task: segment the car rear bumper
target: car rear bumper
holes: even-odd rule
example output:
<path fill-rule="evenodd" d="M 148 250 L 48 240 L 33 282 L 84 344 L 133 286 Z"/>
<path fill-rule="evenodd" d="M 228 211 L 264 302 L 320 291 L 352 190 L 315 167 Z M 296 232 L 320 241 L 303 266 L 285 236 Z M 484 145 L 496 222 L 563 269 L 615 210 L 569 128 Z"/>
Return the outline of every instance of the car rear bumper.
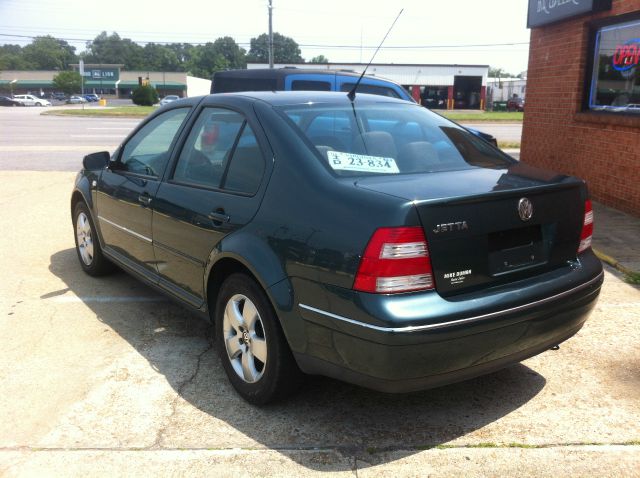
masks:
<path fill-rule="evenodd" d="M 589 251 L 579 262 L 568 267 L 490 291 L 444 299 L 434 292 L 399 296 L 387 296 L 344 292 L 328 298 L 332 311 L 298 301 L 298 311 L 303 320 L 306 339 L 303 347 L 292 347 L 300 368 L 307 373 L 325 375 L 386 392 L 406 392 L 443 385 L 491 372 L 542 352 L 574 335 L 583 325 L 597 300 L 603 280 L 602 265 Z M 325 286 L 323 291 L 325 299 L 332 289 Z"/>

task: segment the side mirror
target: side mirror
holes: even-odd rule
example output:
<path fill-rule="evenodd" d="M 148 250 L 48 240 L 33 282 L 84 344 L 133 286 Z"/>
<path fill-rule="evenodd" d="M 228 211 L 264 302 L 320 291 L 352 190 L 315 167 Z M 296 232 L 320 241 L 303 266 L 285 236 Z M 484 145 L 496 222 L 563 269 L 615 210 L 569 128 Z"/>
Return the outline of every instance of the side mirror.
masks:
<path fill-rule="evenodd" d="M 83 158 L 83 165 L 84 169 L 89 170 L 98 170 L 103 169 L 109 164 L 110 158 L 110 153 L 106 151 L 101 151 L 103 152 L 98 152 L 87 155 Z"/>

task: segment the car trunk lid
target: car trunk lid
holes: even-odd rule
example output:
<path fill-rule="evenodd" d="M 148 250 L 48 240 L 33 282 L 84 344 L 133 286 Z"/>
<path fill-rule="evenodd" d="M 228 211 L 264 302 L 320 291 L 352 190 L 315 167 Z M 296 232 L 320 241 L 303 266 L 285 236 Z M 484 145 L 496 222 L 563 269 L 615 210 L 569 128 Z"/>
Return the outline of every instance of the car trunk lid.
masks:
<path fill-rule="evenodd" d="M 357 181 L 357 186 L 412 200 L 416 208 L 428 242 L 436 289 L 443 296 L 518 280 L 559 266 L 576 257 L 584 213 L 585 192 L 581 180 L 544 171 L 518 163 L 507 169 L 474 169 L 436 173 L 364 178 Z M 532 206 L 531 216 L 527 219 L 527 205 Z"/>

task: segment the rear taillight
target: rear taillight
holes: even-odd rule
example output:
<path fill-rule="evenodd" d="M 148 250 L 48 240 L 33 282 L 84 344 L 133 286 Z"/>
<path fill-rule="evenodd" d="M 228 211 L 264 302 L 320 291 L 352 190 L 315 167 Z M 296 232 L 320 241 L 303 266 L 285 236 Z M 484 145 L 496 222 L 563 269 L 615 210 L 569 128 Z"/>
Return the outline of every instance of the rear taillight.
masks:
<path fill-rule="evenodd" d="M 429 257 L 427 242 L 423 230 L 419 227 L 397 227 L 395 228 L 380 228 L 375 231 L 366 248 L 358 269 L 354 283 L 354 289 L 362 292 L 381 293 L 394 293 L 433 289 L 434 285 L 431 264 Z"/>
<path fill-rule="evenodd" d="M 593 231 L 594 224 L 593 223 L 594 218 L 591 200 L 585 200 L 585 210 L 583 224 L 580 238 L 580 242 L 578 250 L 578 254 L 590 248 L 591 247 Z"/>

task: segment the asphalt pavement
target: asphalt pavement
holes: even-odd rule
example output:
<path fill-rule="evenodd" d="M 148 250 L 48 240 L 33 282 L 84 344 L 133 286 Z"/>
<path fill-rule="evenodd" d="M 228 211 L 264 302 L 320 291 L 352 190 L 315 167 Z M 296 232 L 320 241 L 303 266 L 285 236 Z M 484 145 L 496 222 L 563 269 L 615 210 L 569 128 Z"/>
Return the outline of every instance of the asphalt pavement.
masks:
<path fill-rule="evenodd" d="M 316 476 L 588 476 L 640 476 L 640 292 L 616 270 L 607 266 L 601 298 L 583 330 L 556 350 L 552 350 L 497 373 L 437 389 L 405 395 L 386 395 L 320 377 L 310 377 L 301 392 L 282 403 L 260 408 L 245 404 L 230 387 L 213 346 L 210 326 L 122 272 L 98 279 L 85 276 L 77 262 L 68 199 L 81 156 L 96 146 L 114 147 L 127 131 L 101 128 L 128 127 L 137 120 L 97 120 L 39 117 L 36 109 L 11 116 L 0 109 L 0 180 L 4 186 L 0 191 L 0 249 L 5 273 L 0 276 L 0 411 L 0 476 Z M 62 160 L 51 153 L 56 150 L 73 159 Z"/>
<path fill-rule="evenodd" d="M 46 108 L 28 107 L 26 108 L 0 108 L 0 130 L 4 132 L 0 137 L 0 170 L 63 171 L 79 171 L 84 155 L 101 150 L 113 151 L 140 120 L 129 118 L 100 118 L 40 115 Z M 74 106 L 76 110 L 82 106 Z"/>
<path fill-rule="evenodd" d="M 493 135 L 499 141 L 517 143 L 521 142 L 522 130 L 522 122 L 518 123 L 504 123 L 476 122 L 460 122 L 463 126 L 468 126 L 486 133 Z"/>

